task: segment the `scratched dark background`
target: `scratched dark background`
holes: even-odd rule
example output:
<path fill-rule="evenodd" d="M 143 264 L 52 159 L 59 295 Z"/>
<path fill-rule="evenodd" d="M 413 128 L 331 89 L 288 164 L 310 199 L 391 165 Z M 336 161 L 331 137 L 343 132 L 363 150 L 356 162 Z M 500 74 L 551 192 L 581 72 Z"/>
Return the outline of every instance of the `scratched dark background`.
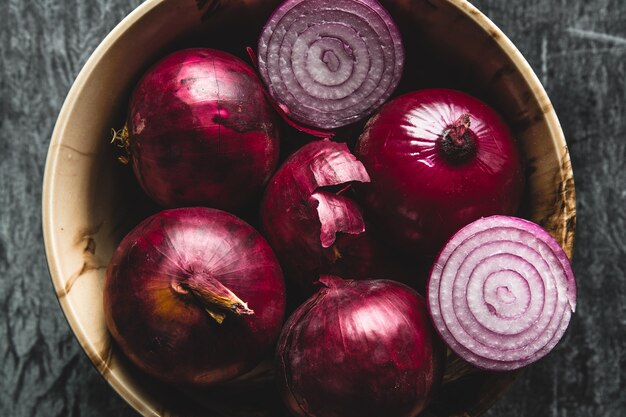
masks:
<path fill-rule="evenodd" d="M 580 293 L 579 308 L 563 341 L 550 356 L 529 368 L 487 416 L 531 417 L 626 417 L 626 159 L 626 0 L 477 0 L 473 3 L 497 24 L 525 55 L 547 90 L 562 123 L 572 157 L 578 201 L 578 226 L 574 262 Z M 0 416 L 131 416 L 136 415 L 101 378 L 78 346 L 55 298 L 44 255 L 41 227 L 41 186 L 46 153 L 57 114 L 76 75 L 99 42 L 129 12 L 139 4 L 140 0 L 0 0 Z"/>

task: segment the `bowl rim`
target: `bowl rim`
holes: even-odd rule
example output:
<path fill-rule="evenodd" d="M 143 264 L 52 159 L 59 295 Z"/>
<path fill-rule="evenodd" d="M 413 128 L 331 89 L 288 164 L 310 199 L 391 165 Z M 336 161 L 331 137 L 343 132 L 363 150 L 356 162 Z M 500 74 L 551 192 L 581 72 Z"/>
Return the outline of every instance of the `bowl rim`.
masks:
<path fill-rule="evenodd" d="M 54 174 L 60 158 L 59 150 L 70 116 L 72 108 L 76 105 L 76 101 L 80 91 L 84 88 L 88 79 L 107 51 L 127 29 L 137 22 L 140 18 L 168 0 L 146 0 L 134 9 L 109 32 L 92 53 L 80 71 L 73 83 L 64 101 L 53 130 L 46 160 L 43 179 L 42 202 L 42 225 L 45 251 L 50 275 L 55 291 L 63 287 L 58 259 L 60 255 L 54 242 L 56 233 L 55 220 L 53 216 Z M 93 359 L 98 354 L 89 342 L 85 332 L 76 317 L 72 304 L 67 297 L 60 297 L 54 293 L 75 338 L 100 376 L 111 386 L 122 399 L 141 415 L 158 417 L 164 414 L 148 403 L 114 374 L 110 374 L 107 378 L 96 365 Z"/>
<path fill-rule="evenodd" d="M 86 84 L 95 67 L 99 64 L 108 49 L 112 47 L 119 37 L 142 17 L 169 0 L 146 0 L 132 11 L 112 29 L 92 53 L 80 71 L 66 96 L 53 130 L 44 169 L 42 196 L 42 226 L 46 259 L 52 282 L 56 292 L 64 286 L 61 276 L 59 261 L 61 255 L 55 242 L 56 236 L 53 202 L 55 183 L 55 172 L 60 159 L 60 145 L 69 121 L 71 111 L 76 104 L 77 97 Z M 560 165 L 559 172 L 561 178 L 572 178 L 571 166 L 565 137 L 553 106 L 542 84 L 530 65 L 513 43 L 489 18 L 467 0 L 444 0 L 471 20 L 492 37 L 497 44 L 510 60 L 528 86 L 543 111 L 547 128 L 554 143 L 557 157 L 567 163 Z M 97 354 L 77 319 L 72 303 L 65 297 L 59 297 L 57 292 L 56 297 L 75 338 L 98 372 L 126 403 L 144 416 L 163 416 L 167 411 L 157 409 L 155 405 L 147 402 L 112 372 L 105 377 L 93 359 Z M 576 210 L 575 206 L 564 208 L 569 211 L 565 218 L 575 217 Z M 571 245 L 564 248 L 571 260 L 573 249 Z M 557 240 L 564 242 L 566 236 L 558 236 Z"/>

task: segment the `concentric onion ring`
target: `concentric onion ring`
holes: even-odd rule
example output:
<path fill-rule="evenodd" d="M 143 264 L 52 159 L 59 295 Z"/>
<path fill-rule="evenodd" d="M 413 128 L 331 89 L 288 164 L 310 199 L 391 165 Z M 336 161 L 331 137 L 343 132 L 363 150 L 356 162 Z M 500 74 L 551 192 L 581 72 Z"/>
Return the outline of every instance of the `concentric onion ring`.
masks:
<path fill-rule="evenodd" d="M 433 265 L 428 285 L 429 309 L 435 326 L 446 343 L 460 357 L 478 367 L 490 370 L 513 370 L 527 365 L 546 355 L 561 339 L 569 323 L 576 301 L 576 288 L 574 276 L 567 256 L 557 242 L 543 228 L 529 221 L 510 216 L 493 216 L 477 220 L 457 232 L 446 244 Z"/>
<path fill-rule="evenodd" d="M 400 33 L 386 10 L 375 0 L 287 0 L 274 13 L 265 26 L 258 45 L 259 71 L 272 96 L 289 117 L 304 124 L 324 129 L 332 129 L 352 123 L 369 115 L 387 100 L 398 84 L 403 68 L 404 54 Z"/>

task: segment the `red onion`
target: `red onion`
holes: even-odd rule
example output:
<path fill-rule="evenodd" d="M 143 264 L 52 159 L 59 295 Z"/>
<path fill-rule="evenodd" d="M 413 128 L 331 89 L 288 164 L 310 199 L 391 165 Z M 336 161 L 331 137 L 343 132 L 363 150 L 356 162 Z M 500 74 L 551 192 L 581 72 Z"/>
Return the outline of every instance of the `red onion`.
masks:
<path fill-rule="evenodd" d="M 555 240 L 540 226 L 519 218 L 503 216 L 491 216 L 471 223 L 456 233 L 444 247 L 433 267 L 428 285 L 429 309 L 435 326 L 448 346 L 462 358 L 478 367 L 490 370 L 513 370 L 527 365 L 546 355 L 558 342 L 566 330 L 576 303 L 576 284 L 568 258 Z"/>
<path fill-rule="evenodd" d="M 385 105 L 368 123 L 357 143 L 355 153 L 365 166 L 373 181 L 364 188 L 366 207 L 398 244 L 426 256 L 434 256 L 449 237 L 460 228 L 478 218 L 494 214 L 515 214 L 521 199 L 524 181 L 521 159 L 510 131 L 494 110 L 475 98 L 461 92 L 444 89 L 431 89 L 406 94 Z"/>
<path fill-rule="evenodd" d="M 210 208 L 184 208 L 163 211 L 143 221 L 124 238 L 114 254 L 107 270 L 104 291 L 105 318 L 108 329 L 125 354 L 141 369 L 164 381 L 182 384 L 211 384 L 232 378 L 252 369 L 271 348 L 279 335 L 285 312 L 285 291 L 281 269 L 268 244 L 252 227 L 229 213 Z"/>
<path fill-rule="evenodd" d="M 396 87 L 402 74 L 404 54 L 400 33 L 386 10 L 375 0 L 287 0 L 278 7 L 265 26 L 258 43 L 259 68 L 261 76 L 273 97 L 289 117 L 304 124 L 323 129 L 331 129 L 352 123 L 369 115 L 388 99 Z"/>
<path fill-rule="evenodd" d="M 415 291 L 400 283 L 385 280 L 347 281 L 331 276 L 324 276 L 319 280 L 324 287 L 299 308 L 289 319 L 283 329 L 277 349 L 278 379 L 288 408 L 296 416 L 334 417 L 339 416 L 378 417 L 414 417 L 425 407 L 442 373 L 444 351 L 435 335 L 427 313 L 425 301 Z"/>
<path fill-rule="evenodd" d="M 376 250 L 376 243 L 365 229 L 366 225 L 359 206 L 345 193 L 351 182 L 369 182 L 369 177 L 363 166 L 349 151 L 346 144 L 323 140 L 308 143 L 290 156 L 271 179 L 265 192 L 261 208 L 261 229 L 280 260 L 287 278 L 298 284 L 299 289 L 310 294 L 313 284 L 321 274 L 334 273 L 350 273 L 352 277 L 362 278 L 371 276 L 373 268 L 379 264 L 380 252 Z"/>
<path fill-rule="evenodd" d="M 159 62 L 146 73 L 135 88 L 130 103 L 126 141 L 136 177 L 147 194 L 163 207 L 204 205 L 227 210 L 237 210 L 259 194 L 277 165 L 279 149 L 278 117 L 264 96 L 263 87 L 253 69 L 237 58 L 224 52 L 210 49 L 187 49 L 170 55 Z"/>

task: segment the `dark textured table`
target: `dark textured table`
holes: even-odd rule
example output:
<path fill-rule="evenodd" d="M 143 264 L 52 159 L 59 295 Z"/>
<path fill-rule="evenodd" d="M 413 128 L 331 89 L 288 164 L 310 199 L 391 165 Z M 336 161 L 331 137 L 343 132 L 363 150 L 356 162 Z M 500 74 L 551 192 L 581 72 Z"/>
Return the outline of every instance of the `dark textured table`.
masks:
<path fill-rule="evenodd" d="M 473 2 L 507 34 L 530 62 L 551 97 L 567 138 L 574 169 L 578 202 L 578 225 L 574 259 L 579 288 L 579 306 L 567 334 L 553 353 L 528 369 L 504 398 L 488 412 L 487 416 L 626 417 L 626 0 L 477 0 Z M 97 373 L 76 342 L 56 300 L 45 261 L 41 228 L 41 185 L 46 154 L 55 119 L 72 82 L 95 47 L 112 28 L 141 1 L 137 0 L 0 0 L 0 384 L 0 416 L 130 416 L 134 414 Z"/>

